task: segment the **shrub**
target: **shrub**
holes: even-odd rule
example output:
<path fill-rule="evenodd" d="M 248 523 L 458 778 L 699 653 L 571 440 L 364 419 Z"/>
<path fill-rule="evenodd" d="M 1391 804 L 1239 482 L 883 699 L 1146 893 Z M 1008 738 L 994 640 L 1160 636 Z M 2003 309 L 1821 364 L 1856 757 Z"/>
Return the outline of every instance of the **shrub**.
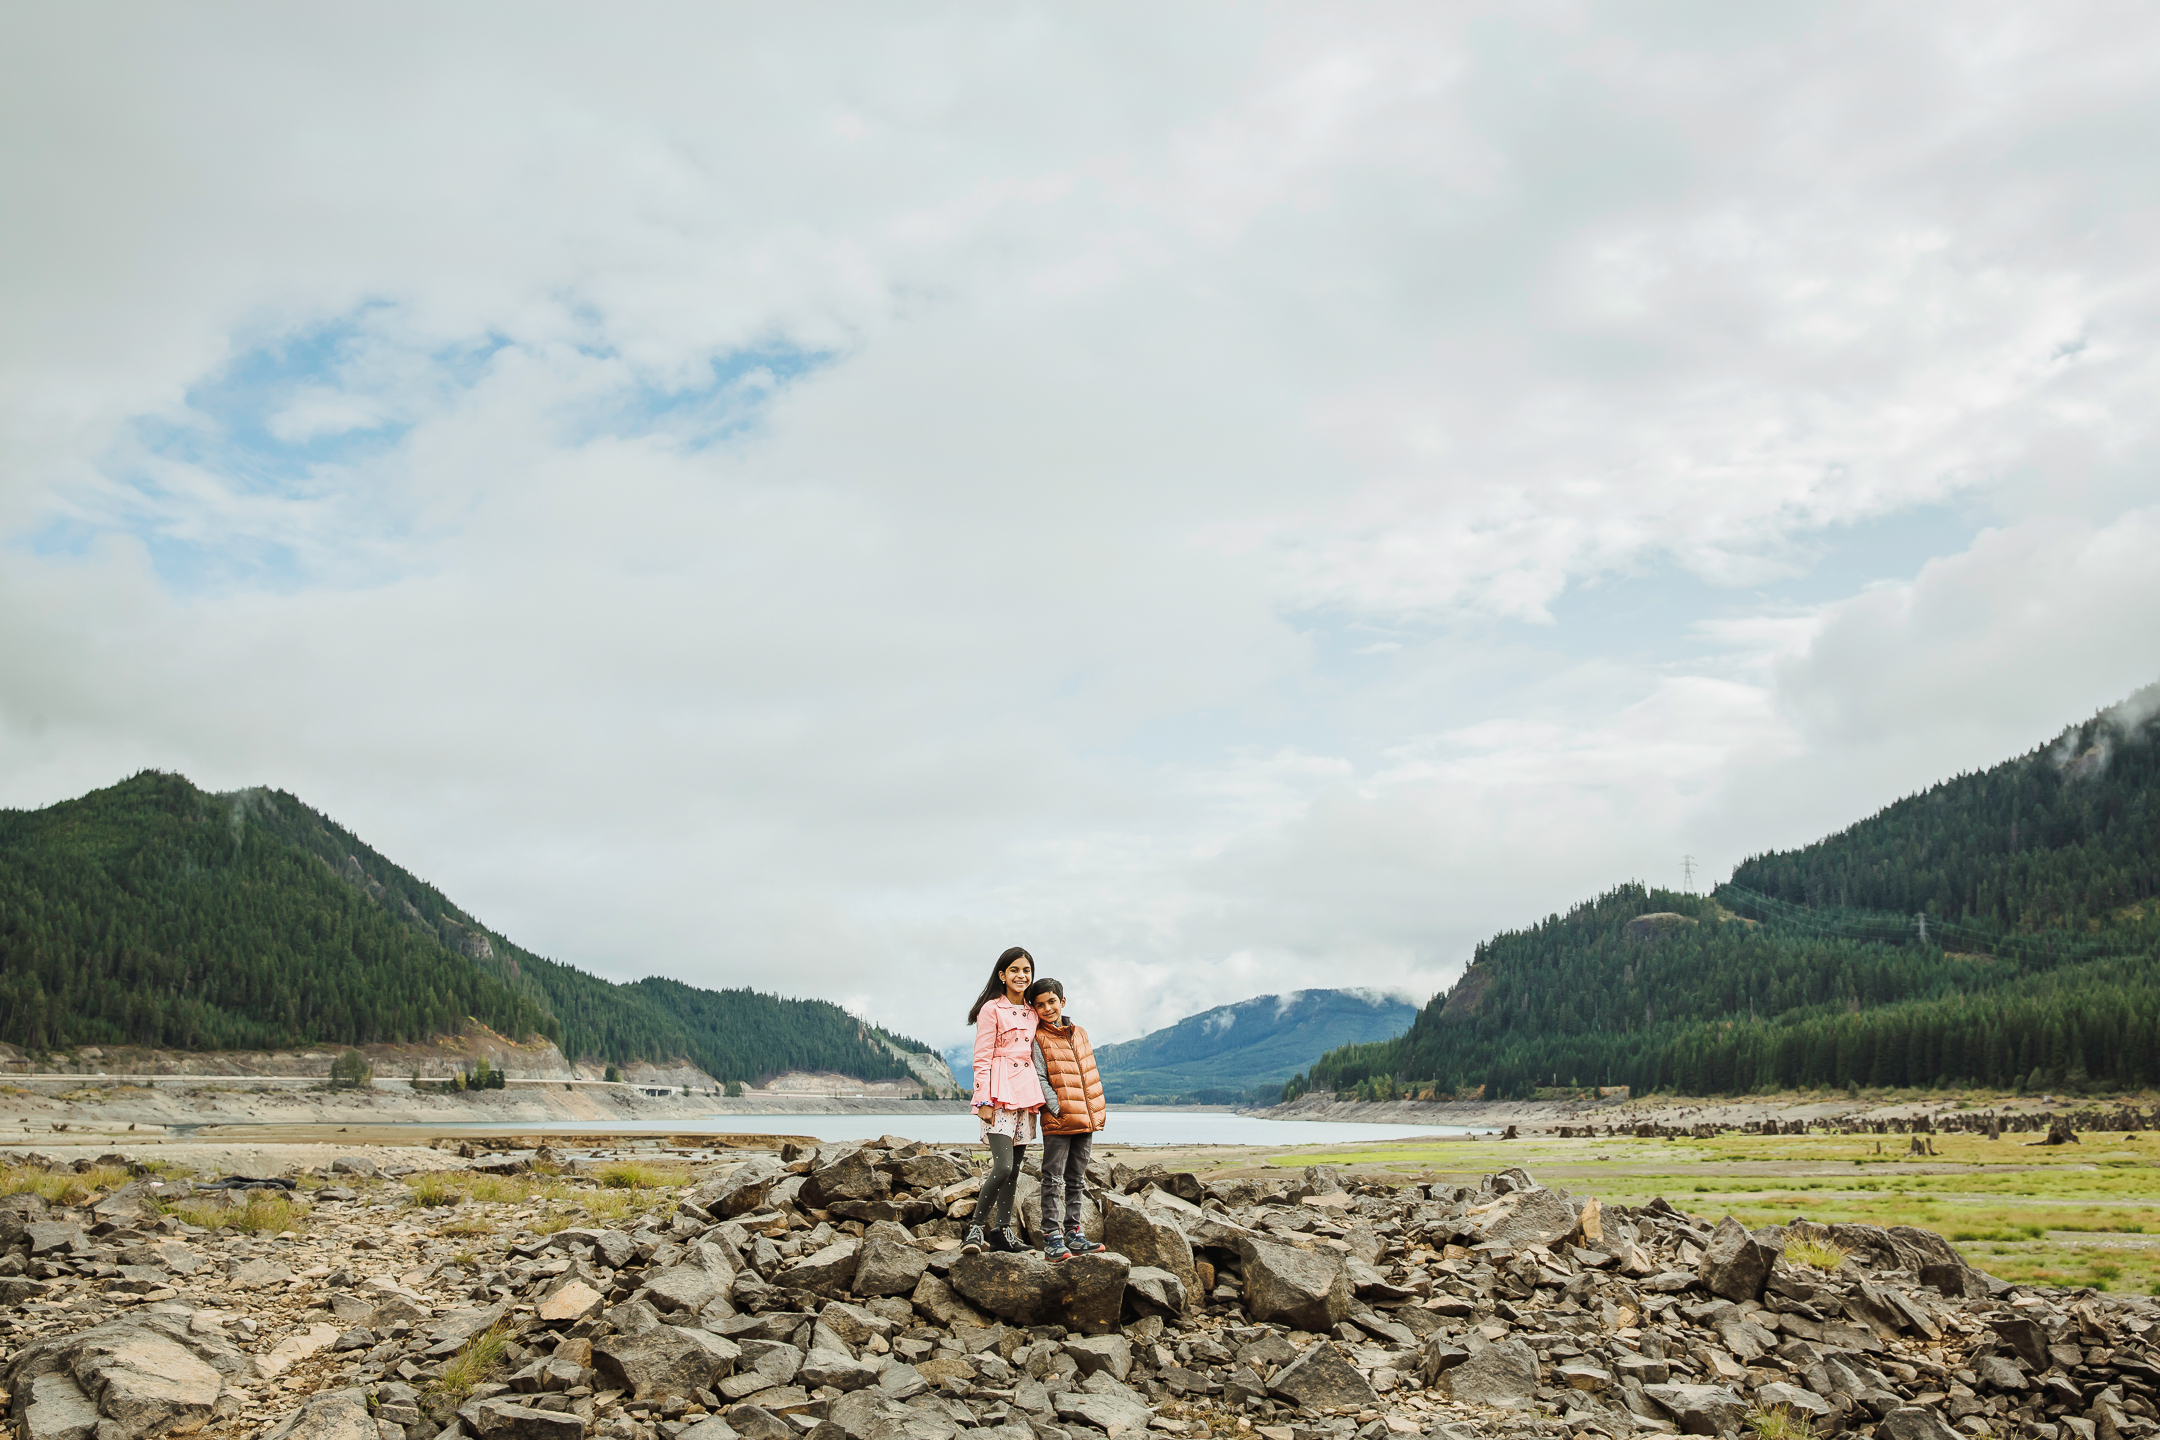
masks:
<path fill-rule="evenodd" d="M 349 1049 L 342 1052 L 334 1059 L 330 1068 L 330 1080 L 334 1087 L 349 1088 L 367 1085 L 373 1080 L 372 1067 L 363 1053 L 356 1049 Z"/>

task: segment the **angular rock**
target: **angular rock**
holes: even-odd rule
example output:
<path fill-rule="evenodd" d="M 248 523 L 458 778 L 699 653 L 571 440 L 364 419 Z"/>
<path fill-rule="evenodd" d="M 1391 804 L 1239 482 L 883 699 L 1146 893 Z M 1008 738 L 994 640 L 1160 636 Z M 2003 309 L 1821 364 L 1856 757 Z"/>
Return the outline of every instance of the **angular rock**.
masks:
<path fill-rule="evenodd" d="M 858 1295 L 873 1297 L 911 1294 L 930 1262 L 929 1255 L 912 1244 L 883 1235 L 867 1236 L 861 1247 L 851 1289 Z"/>
<path fill-rule="evenodd" d="M 1254 1321 L 1263 1323 L 1279 1321 L 1307 1331 L 1327 1332 L 1350 1314 L 1351 1289 L 1346 1266 L 1338 1251 L 1306 1249 L 1249 1236 L 1240 1242 L 1246 1311 Z"/>
<path fill-rule="evenodd" d="M 750 1212 L 763 1204 L 769 1191 L 779 1182 L 790 1178 L 781 1163 L 767 1155 L 750 1159 L 727 1176 L 702 1183 L 684 1194 L 683 1198 L 717 1217 L 730 1218 Z"/>
<path fill-rule="evenodd" d="M 1116 1326 L 1120 1316 L 1129 1266 L 1124 1257 L 1105 1252 L 1075 1257 L 1054 1265 L 1036 1252 L 1020 1254 L 990 1253 L 962 1257 L 951 1267 L 951 1285 L 956 1292 L 1000 1318 L 1022 1325 L 1057 1324 L 1088 1333 L 1102 1333 Z"/>
<path fill-rule="evenodd" d="M 1138 1315 L 1155 1315 L 1167 1320 L 1173 1320 L 1182 1315 L 1191 1302 L 1187 1292 L 1176 1276 L 1169 1271 L 1150 1266 L 1135 1266 L 1127 1273 L 1127 1300 Z"/>
<path fill-rule="evenodd" d="M 536 1307 L 536 1318 L 544 1325 L 571 1325 L 597 1312 L 604 1303 L 604 1296 L 582 1281 L 573 1280 L 540 1300 Z"/>
<path fill-rule="evenodd" d="M 1268 1383 L 1269 1392 L 1309 1409 L 1364 1408 L 1375 1405 L 1378 1398 L 1371 1386 L 1331 1340 L 1320 1340 L 1307 1347 L 1296 1359 L 1277 1372 Z M 1535 1380 L 1534 1356 L 1531 1365 L 1533 1388 Z"/>
<path fill-rule="evenodd" d="M 691 1398 L 698 1389 L 710 1389 L 716 1379 L 732 1372 L 743 1352 L 733 1341 L 704 1331 L 669 1325 L 657 1325 L 634 1336 L 616 1336 L 594 1346 L 593 1366 L 637 1399 L 674 1397 Z"/>
<path fill-rule="evenodd" d="M 33 1377 L 26 1393 L 18 1392 L 15 1411 L 22 1421 L 24 1440 L 95 1440 L 101 1417 L 95 1405 L 68 1374 L 62 1371 L 55 1371 Z"/>
<path fill-rule="evenodd" d="M 1736 1302 L 1759 1299 L 1772 1265 L 1782 1252 L 1759 1240 L 1735 1219 L 1727 1215 L 1714 1231 L 1697 1267 L 1697 1274 L 1711 1294 Z"/>
<path fill-rule="evenodd" d="M 892 1176 L 877 1165 L 875 1152 L 859 1148 L 812 1172 L 811 1181 L 819 1197 L 818 1203 L 828 1207 L 839 1201 L 876 1201 L 888 1199 L 891 1194 Z"/>
<path fill-rule="evenodd" d="M 1756 1392 L 1757 1407 L 1768 1410 L 1783 1407 L 1807 1416 L 1819 1417 L 1829 1414 L 1833 1407 L 1826 1399 L 1812 1391 L 1786 1382 L 1773 1382 L 1759 1387 Z"/>
<path fill-rule="evenodd" d="M 1530 1188 L 1513 1190 L 1486 1204 L 1473 1207 L 1466 1214 L 1479 1241 L 1521 1247 L 1534 1244 L 1552 1246 L 1565 1240 L 1577 1229 L 1577 1217 L 1572 1207 L 1554 1192 L 1533 1182 Z"/>
<path fill-rule="evenodd" d="M 1881 1421 L 1876 1434 L 1886 1440 L 1961 1440 L 1957 1432 L 1951 1428 L 1933 1407 L 1906 1405 L 1893 1410 Z"/>
<path fill-rule="evenodd" d="M 1166 1208 L 1145 1206 L 1115 1195 L 1103 1196 L 1103 1243 L 1112 1251 L 1125 1255 L 1135 1268 L 1148 1267 L 1166 1271 L 1175 1277 L 1187 1302 L 1195 1301 L 1201 1293 L 1191 1245 L 1184 1231 Z"/>
<path fill-rule="evenodd" d="M 507 1398 L 490 1398 L 470 1407 L 474 1432 L 483 1440 L 583 1440 L 584 1420 L 572 1413 L 528 1407 Z"/>
<path fill-rule="evenodd" d="M 952 1440 L 960 1428 L 950 1421 L 900 1402 L 876 1388 L 848 1393 L 831 1402 L 826 1418 L 849 1440 Z"/>
<path fill-rule="evenodd" d="M 1461 1363 L 1441 1371 L 1440 1388 L 1456 1401 L 1496 1408 L 1518 1408 L 1536 1400 L 1538 1377 L 1536 1353 L 1520 1340 L 1511 1337 L 1480 1349 Z"/>
<path fill-rule="evenodd" d="M 1732 1390 L 1724 1386 L 1692 1384 L 1643 1386 L 1644 1394 L 1670 1415 L 1684 1433 L 1703 1435 L 1721 1435 L 1736 1432 L 1747 1409 L 1746 1403 Z"/>
<path fill-rule="evenodd" d="M 854 1391 L 876 1384 L 879 1379 L 879 1367 L 836 1351 L 813 1350 L 804 1361 L 798 1373 L 802 1384 L 813 1388 L 827 1386 L 843 1391 Z"/>
<path fill-rule="evenodd" d="M 1106 1334 L 1067 1340 L 1062 1345 L 1063 1353 L 1072 1357 L 1079 1366 L 1079 1374 L 1084 1377 L 1103 1371 L 1122 1383 L 1127 1379 L 1133 1359 L 1131 1342 L 1122 1334 Z"/>
<path fill-rule="evenodd" d="M 1146 1432 L 1151 1416 L 1147 1406 L 1128 1395 L 1110 1394 L 1093 1394 L 1082 1391 L 1067 1391 L 1053 1396 L 1054 1411 L 1062 1419 L 1077 1419 L 1112 1436 L 1129 1435 L 1137 1437 Z"/>
<path fill-rule="evenodd" d="M 368 1407 L 366 1393 L 357 1387 L 318 1393 L 308 1398 L 300 1408 L 268 1433 L 264 1440 L 379 1440 L 377 1422 Z"/>
<path fill-rule="evenodd" d="M 781 1281 L 785 1286 L 828 1296 L 850 1289 L 859 1264 L 859 1242 L 851 1236 L 840 1239 L 809 1256 L 782 1274 Z"/>
<path fill-rule="evenodd" d="M 136 1436 L 197 1429 L 210 1422 L 223 1383 L 218 1371 L 174 1338 L 155 1329 L 120 1320 L 63 1339 L 56 1351 L 83 1392 L 121 1435 Z"/>
<path fill-rule="evenodd" d="M 275 1378 L 296 1363 L 335 1344 L 339 1333 L 333 1326 L 318 1323 L 282 1339 L 255 1360 L 256 1374 L 263 1379 Z"/>

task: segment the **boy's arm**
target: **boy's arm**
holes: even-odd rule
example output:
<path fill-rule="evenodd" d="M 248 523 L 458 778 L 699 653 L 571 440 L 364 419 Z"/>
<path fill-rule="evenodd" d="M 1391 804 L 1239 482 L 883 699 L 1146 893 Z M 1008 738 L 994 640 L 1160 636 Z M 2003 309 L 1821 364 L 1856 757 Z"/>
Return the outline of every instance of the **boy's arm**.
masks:
<path fill-rule="evenodd" d="M 1060 1105 L 1049 1077 L 1045 1055 L 1038 1039 L 1032 1045 L 1032 1058 L 1040 1089 L 1044 1097 L 1046 1110 L 1052 1117 L 1061 1116 Z"/>

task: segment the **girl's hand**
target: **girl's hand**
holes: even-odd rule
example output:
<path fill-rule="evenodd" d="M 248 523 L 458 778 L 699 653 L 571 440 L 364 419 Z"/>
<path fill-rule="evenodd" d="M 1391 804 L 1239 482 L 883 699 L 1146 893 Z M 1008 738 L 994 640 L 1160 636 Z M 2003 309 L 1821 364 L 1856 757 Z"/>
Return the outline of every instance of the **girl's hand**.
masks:
<path fill-rule="evenodd" d="M 977 1108 L 978 1119 L 987 1124 L 991 1120 L 993 1112 L 993 1107 L 986 1105 Z"/>

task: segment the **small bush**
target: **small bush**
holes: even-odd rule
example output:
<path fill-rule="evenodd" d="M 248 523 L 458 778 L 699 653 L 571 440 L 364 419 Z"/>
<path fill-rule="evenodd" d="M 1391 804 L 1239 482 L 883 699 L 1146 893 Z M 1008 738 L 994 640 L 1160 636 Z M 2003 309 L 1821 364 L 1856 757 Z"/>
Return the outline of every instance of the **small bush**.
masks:
<path fill-rule="evenodd" d="M 1827 1272 L 1836 1271 L 1843 1263 L 1850 1252 L 1825 1237 L 1811 1234 L 1788 1236 L 1783 1253 L 1789 1263 L 1809 1266 Z"/>
<path fill-rule="evenodd" d="M 1754 1407 L 1744 1416 L 1744 1422 L 1759 1440 L 1812 1440 L 1812 1427 L 1807 1415 L 1794 1413 L 1788 1406 L 1781 1405 L 1768 1409 Z"/>
<path fill-rule="evenodd" d="M 371 1084 L 373 1077 L 372 1067 L 363 1053 L 356 1049 L 349 1049 L 340 1053 L 333 1061 L 329 1072 L 332 1086 L 342 1088 L 351 1088 Z"/>

